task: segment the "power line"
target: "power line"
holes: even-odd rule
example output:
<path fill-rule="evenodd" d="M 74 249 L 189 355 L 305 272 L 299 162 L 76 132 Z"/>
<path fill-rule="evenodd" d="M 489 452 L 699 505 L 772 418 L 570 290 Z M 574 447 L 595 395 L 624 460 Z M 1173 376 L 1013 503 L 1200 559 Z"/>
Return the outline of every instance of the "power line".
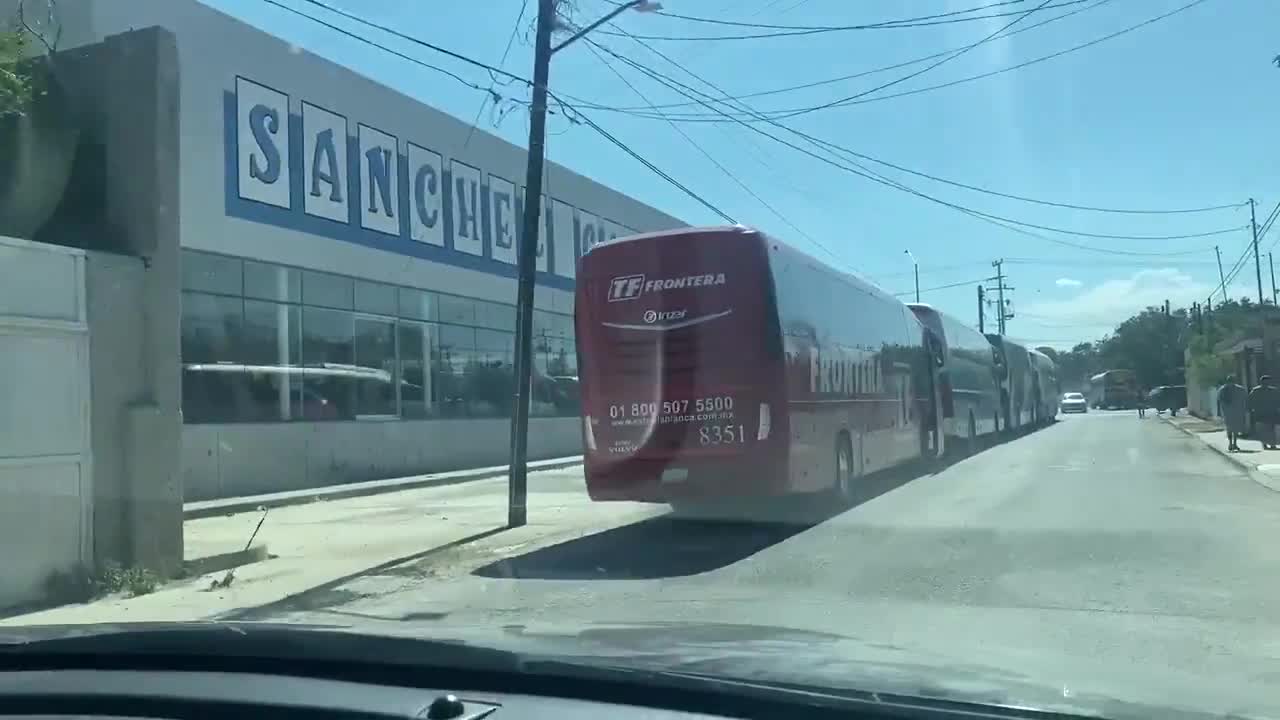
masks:
<path fill-rule="evenodd" d="M 1070 267 L 1074 266 L 1091 267 L 1097 267 L 1097 260 L 1085 259 L 1037 258 L 1007 257 L 1004 262 L 1014 265 L 1056 267 Z M 1119 266 L 1150 267 L 1151 261 L 1138 261 L 1108 260 L 1107 267 Z M 1182 266 L 1192 265 L 1215 266 L 1215 261 L 1187 260 L 1164 260 L 1163 263 Z"/>
<path fill-rule="evenodd" d="M 1020 10 L 965 17 L 955 17 L 947 19 L 926 19 L 930 17 L 946 18 L 946 14 L 913 19 L 856 25 L 801 28 L 761 33 L 747 33 L 732 35 L 705 35 L 701 36 L 675 35 L 631 35 L 641 40 L 686 42 L 699 41 L 728 41 L 751 40 L 804 36 L 837 32 L 868 30 L 887 30 L 945 25 L 1018 15 L 1024 17 L 1036 10 Z M 1080 4 L 1091 0 L 1063 0 L 1050 8 L 1064 7 Z M 625 31 L 602 31 L 601 35 L 623 36 Z"/>
<path fill-rule="evenodd" d="M 556 97 L 557 101 L 567 110 L 572 111 L 578 121 L 590 127 L 607 140 L 624 151 L 659 176 L 731 224 L 737 224 L 733 218 L 659 168 L 579 111 Z M 361 23 L 384 31 L 467 63 L 531 85 L 531 82 L 519 76 L 457 53 L 334 8 L 316 0 L 304 0 L 309 3 L 325 8 Z M 456 74 L 407 55 L 345 29 L 290 7 L 276 0 L 263 0 L 350 37 L 412 62 L 444 73 L 478 90 L 485 91 L 483 87 L 467 81 Z"/>
<path fill-rule="evenodd" d="M 843 102 L 860 98 L 917 77 L 963 55 L 977 47 L 994 39 L 1028 16 L 1045 8 L 1050 4 L 1053 0 L 1044 0 L 1032 10 L 1015 13 L 1017 17 L 994 32 L 988 34 L 976 43 L 965 47 L 951 54 L 941 58 L 921 69 L 906 74 L 889 81 L 847 97 L 836 102 Z M 1085 0 L 1073 0 L 1072 5 Z"/>
<path fill-rule="evenodd" d="M 496 109 L 499 98 L 494 92 L 494 87 L 497 83 L 496 76 L 491 75 L 491 82 L 488 88 L 489 94 L 482 99 L 462 147 L 467 147 L 478 125 L 485 106 L 490 98 L 493 98 Z M 516 20 L 509 35 L 498 65 L 500 68 L 504 65 L 512 47 L 527 8 L 529 0 L 523 0 Z"/>
<path fill-rule="evenodd" d="M 328 28 L 353 39 L 375 47 L 405 60 L 448 76 L 462 84 L 482 92 L 488 92 L 486 88 L 461 76 L 454 72 L 382 45 L 339 26 L 301 11 L 277 0 L 263 0 L 263 1 Z M 471 64 L 487 69 L 531 85 L 530 81 L 473 60 L 467 59 Z M 354 19 L 407 39 L 412 39 L 392 30 L 355 17 Z M 451 56 L 457 56 L 454 52 L 420 41 L 425 46 Z M 319 6 L 331 9 L 335 13 L 346 14 L 314 0 L 305 0 Z"/>
<path fill-rule="evenodd" d="M 819 26 L 783 25 L 734 21 L 687 15 L 660 10 L 653 14 L 692 22 L 725 26 L 780 30 L 832 30 L 855 29 L 900 23 L 921 21 L 968 14 L 997 7 L 1023 3 L 1027 0 L 1003 0 L 1005 1 L 986 4 L 963 10 L 898 20 L 893 20 L 861 26 Z M 615 5 L 622 4 L 616 0 L 608 0 Z"/>
<path fill-rule="evenodd" d="M 803 90 L 830 84 L 841 82 L 921 63 L 956 52 L 968 46 L 963 45 L 898 63 L 878 67 L 822 80 L 711 100 L 712 104 L 725 104 L 737 101 Z M 1035 23 L 1010 30 L 996 39 L 1002 39 L 1026 32 L 1100 6 L 1113 0 L 1098 0 L 1093 4 L 1042 20 Z M 646 110 L 643 106 L 622 107 L 598 105 L 576 98 L 579 106 L 614 112 L 633 112 Z M 698 106 L 696 101 L 685 101 L 659 104 L 653 107 L 659 110 Z M 700 113 L 699 117 L 711 117 L 705 113 Z M 718 124 L 724 121 L 716 120 Z"/>
<path fill-rule="evenodd" d="M 942 177 L 925 172 L 916 170 L 851 150 L 847 148 L 842 148 L 843 152 L 858 158 L 933 181 L 972 191 L 1024 202 L 1059 208 L 1116 214 L 1153 215 L 1201 213 L 1241 207 L 1243 203 L 1190 208 L 1166 209 L 1139 209 L 1102 207 L 1051 201 L 999 191 Z M 1180 239 L 1166 236 L 1128 236 L 1108 236 L 1108 239 Z M 658 117 L 669 123 L 674 119 L 670 116 L 659 112 Z M 659 53 L 665 60 L 672 61 Z"/>
<path fill-rule="evenodd" d="M 796 108 L 773 110 L 748 116 L 758 122 L 789 118 L 830 108 L 875 102 L 929 92 L 983 79 L 1020 69 L 1082 50 L 1123 35 L 1190 9 L 1207 0 L 1195 0 L 1190 3 L 1163 14 L 1081 44 L 1053 53 L 999 69 L 946 82 L 868 98 L 851 96 L 816 105 Z M 724 122 L 726 121 L 704 113 L 682 115 L 671 115 L 673 119 L 689 122 Z M 614 109 L 613 111 L 645 117 L 653 117 L 642 112 Z M 1082 9 L 1090 9 L 1103 3 L 1099 3 Z M 729 118 L 734 121 L 740 118 Z"/>
<path fill-rule="evenodd" d="M 959 287 L 964 286 L 970 286 L 984 282 L 987 278 L 980 278 L 920 289 L 919 292 L 922 293 Z M 893 293 L 893 295 L 898 297 L 912 295 L 917 291 L 912 290 L 910 291 Z"/>
<path fill-rule="evenodd" d="M 531 80 L 413 36 L 405 34 L 390 27 L 367 19 L 317 0 L 301 0 L 335 14 L 427 48 L 454 59 L 528 85 L 532 86 Z M 276 0 L 262 0 L 348 35 L 360 37 L 342 28 L 300 11 Z M 402 57 L 411 58 L 379 44 L 368 41 L 382 49 Z"/>
<path fill-rule="evenodd" d="M 716 159 L 675 123 L 671 121 L 670 126 L 701 154 L 757 201 L 790 227 L 836 258 L 834 253 L 806 233 L 754 191 L 733 173 Z M 648 103 L 648 98 L 620 72 L 610 63 L 606 57 L 599 53 L 593 44 L 587 44 L 588 49 L 612 72 L 629 88 L 644 101 Z"/>
<path fill-rule="evenodd" d="M 1014 219 L 975 210 L 940 199 L 883 176 L 855 163 L 856 170 L 766 132 L 753 125 L 738 121 L 745 127 L 824 163 L 954 209 L 1010 229 L 1008 224 L 1067 234 L 1110 239 L 1135 239 L 1160 240 L 1210 236 L 1240 230 L 1236 228 L 1216 230 L 1206 234 L 1191 234 L 1175 236 L 1132 236 L 1086 233 L 1019 221 Z M 686 97 L 694 97 L 676 87 L 704 96 L 702 92 L 653 70 L 592 41 L 587 40 L 606 52 Z M 1102 253 L 1141 256 L 1159 256 L 1182 255 L 1206 251 L 1196 250 L 1177 253 L 1150 253 L 1099 248 L 1047 237 L 1016 228 L 1017 232 L 1058 244 Z M 854 154 L 840 145 L 816 138 L 775 121 L 769 121 L 770 124 L 799 136 L 816 145 Z M 716 86 L 642 41 L 637 41 L 643 46 L 691 76 L 718 90 Z"/>
<path fill-rule="evenodd" d="M 1259 241 L 1262 240 L 1275 222 L 1279 214 L 1280 216 L 1280 202 L 1278 202 L 1264 222 L 1259 232 Z M 1271 245 L 1268 249 L 1275 246 L 1277 241 L 1273 240 Z"/>
<path fill-rule="evenodd" d="M 1161 210 L 1152 210 L 1103 208 L 1041 200 L 993 190 L 976 186 L 918 171 L 847 149 L 842 147 L 843 151 L 862 159 L 904 172 L 954 186 L 1015 200 L 1063 208 L 1101 212 L 1128 214 L 1171 214 L 1204 212 L 1239 207 L 1240 204 L 1215 206 L 1200 208 Z M 505 71 L 498 67 L 492 67 L 409 35 L 331 6 L 317 0 L 303 0 L 309 3 L 328 10 L 342 16 L 436 51 L 526 84 L 532 85 L 527 79 Z M 387 48 L 382 48 L 398 56 L 446 74 L 475 89 L 485 90 L 479 86 L 464 79 L 451 72 Z M 275 0 L 264 0 L 272 4 L 305 17 L 342 33 L 364 40 L 342 28 L 301 12 Z M 1132 237 L 1111 236 L 1105 239 L 1180 239 L 1184 237 L 1198 237 L 1193 235 L 1183 236 Z M 980 42 L 961 48 L 962 51 L 976 47 Z M 510 38 L 507 47 L 509 52 L 511 45 Z M 492 93 L 492 86 L 486 92 Z M 1193 5 L 1205 0 L 1197 0 Z M 663 118 L 670 123 L 670 118 Z M 671 60 L 660 54 L 671 63 Z M 512 39 L 515 33 L 513 28 Z"/>
<path fill-rule="evenodd" d="M 980 266 L 985 267 L 989 264 L 984 261 L 982 262 L 970 262 L 936 266 L 928 266 L 920 268 L 918 273 L 922 275 L 934 274 L 961 269 L 969 269 Z M 911 276 L 915 275 L 917 271 L 913 270 L 908 270 L 903 272 L 885 273 L 881 274 L 867 275 L 868 279 L 877 280 L 883 280 Z"/>
<path fill-rule="evenodd" d="M 669 183 L 679 189 L 730 224 L 737 224 L 736 220 L 653 164 L 593 121 L 571 106 L 564 106 L 571 110 L 579 121 L 584 123 Z"/>

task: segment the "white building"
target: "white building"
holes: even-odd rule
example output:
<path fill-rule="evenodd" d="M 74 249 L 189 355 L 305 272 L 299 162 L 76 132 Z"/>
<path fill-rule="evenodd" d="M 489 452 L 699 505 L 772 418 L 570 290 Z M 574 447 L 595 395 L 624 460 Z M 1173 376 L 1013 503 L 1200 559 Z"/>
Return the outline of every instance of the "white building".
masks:
<path fill-rule="evenodd" d="M 508 438 L 517 238 L 525 163 L 525 151 L 478 129 L 467 141 L 470 125 L 192 0 L 61 0 L 65 43 L 90 41 L 133 28 L 161 26 L 175 33 L 180 60 L 183 410 L 183 471 L 187 501 L 506 462 Z M 554 164 L 546 169 L 543 243 L 539 246 L 535 323 L 536 384 L 530 440 L 532 458 L 580 453 L 572 308 L 575 263 L 583 248 L 620 234 L 679 226 L 680 221 Z"/>

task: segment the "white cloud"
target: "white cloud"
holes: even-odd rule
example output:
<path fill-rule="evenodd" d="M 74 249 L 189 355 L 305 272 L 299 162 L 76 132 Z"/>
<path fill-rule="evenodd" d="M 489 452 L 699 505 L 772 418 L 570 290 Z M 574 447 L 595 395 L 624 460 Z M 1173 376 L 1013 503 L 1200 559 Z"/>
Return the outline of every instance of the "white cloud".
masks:
<path fill-rule="evenodd" d="M 1149 307 L 1163 305 L 1167 299 L 1173 308 L 1188 307 L 1194 302 L 1203 302 L 1210 292 L 1217 290 L 1217 283 L 1203 282 L 1180 270 L 1173 268 L 1152 268 L 1138 271 L 1127 277 L 1109 280 L 1089 287 L 1069 278 L 1060 279 L 1055 283 L 1061 288 L 1082 288 L 1064 300 L 1036 301 L 1015 309 L 1017 316 L 1015 333 L 1026 337 L 1039 336 L 1055 340 L 1046 344 L 1062 346 L 1074 337 L 1079 341 L 1094 340 L 1111 331 L 1121 322 Z M 1230 296 L 1236 298 L 1252 294 L 1242 278 L 1228 288 Z M 1220 290 L 1215 297 L 1215 304 L 1221 297 Z"/>
<path fill-rule="evenodd" d="M 1081 287 L 1084 284 L 1080 281 L 1072 278 L 1063 277 L 1056 280 L 1055 283 L 1058 287 L 1071 288 Z"/>

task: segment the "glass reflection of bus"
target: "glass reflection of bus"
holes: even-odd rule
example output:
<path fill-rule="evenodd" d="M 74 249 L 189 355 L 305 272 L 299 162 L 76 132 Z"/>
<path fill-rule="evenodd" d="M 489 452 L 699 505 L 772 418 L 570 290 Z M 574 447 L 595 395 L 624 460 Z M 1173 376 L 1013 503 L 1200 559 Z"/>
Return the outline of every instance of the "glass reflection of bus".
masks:
<path fill-rule="evenodd" d="M 188 363 L 183 366 L 184 412 L 190 422 L 266 421 L 296 419 L 315 421 L 354 419 L 371 416 L 357 413 L 357 397 L 394 394 L 392 373 L 382 369 L 330 363 L 302 366 L 261 365 L 223 362 L 209 363 Z"/>

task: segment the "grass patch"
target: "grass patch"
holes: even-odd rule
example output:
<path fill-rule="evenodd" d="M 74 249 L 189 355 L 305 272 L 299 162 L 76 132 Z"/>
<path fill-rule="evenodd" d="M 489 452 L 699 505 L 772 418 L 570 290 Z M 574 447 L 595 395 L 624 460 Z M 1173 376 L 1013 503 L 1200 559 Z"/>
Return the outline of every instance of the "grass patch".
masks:
<path fill-rule="evenodd" d="M 129 597 L 133 597 L 149 594 L 155 591 L 161 583 L 160 577 L 149 569 L 138 567 L 125 568 L 115 563 L 107 563 L 93 583 L 93 596 L 100 596 L 105 594 L 122 593 Z"/>

